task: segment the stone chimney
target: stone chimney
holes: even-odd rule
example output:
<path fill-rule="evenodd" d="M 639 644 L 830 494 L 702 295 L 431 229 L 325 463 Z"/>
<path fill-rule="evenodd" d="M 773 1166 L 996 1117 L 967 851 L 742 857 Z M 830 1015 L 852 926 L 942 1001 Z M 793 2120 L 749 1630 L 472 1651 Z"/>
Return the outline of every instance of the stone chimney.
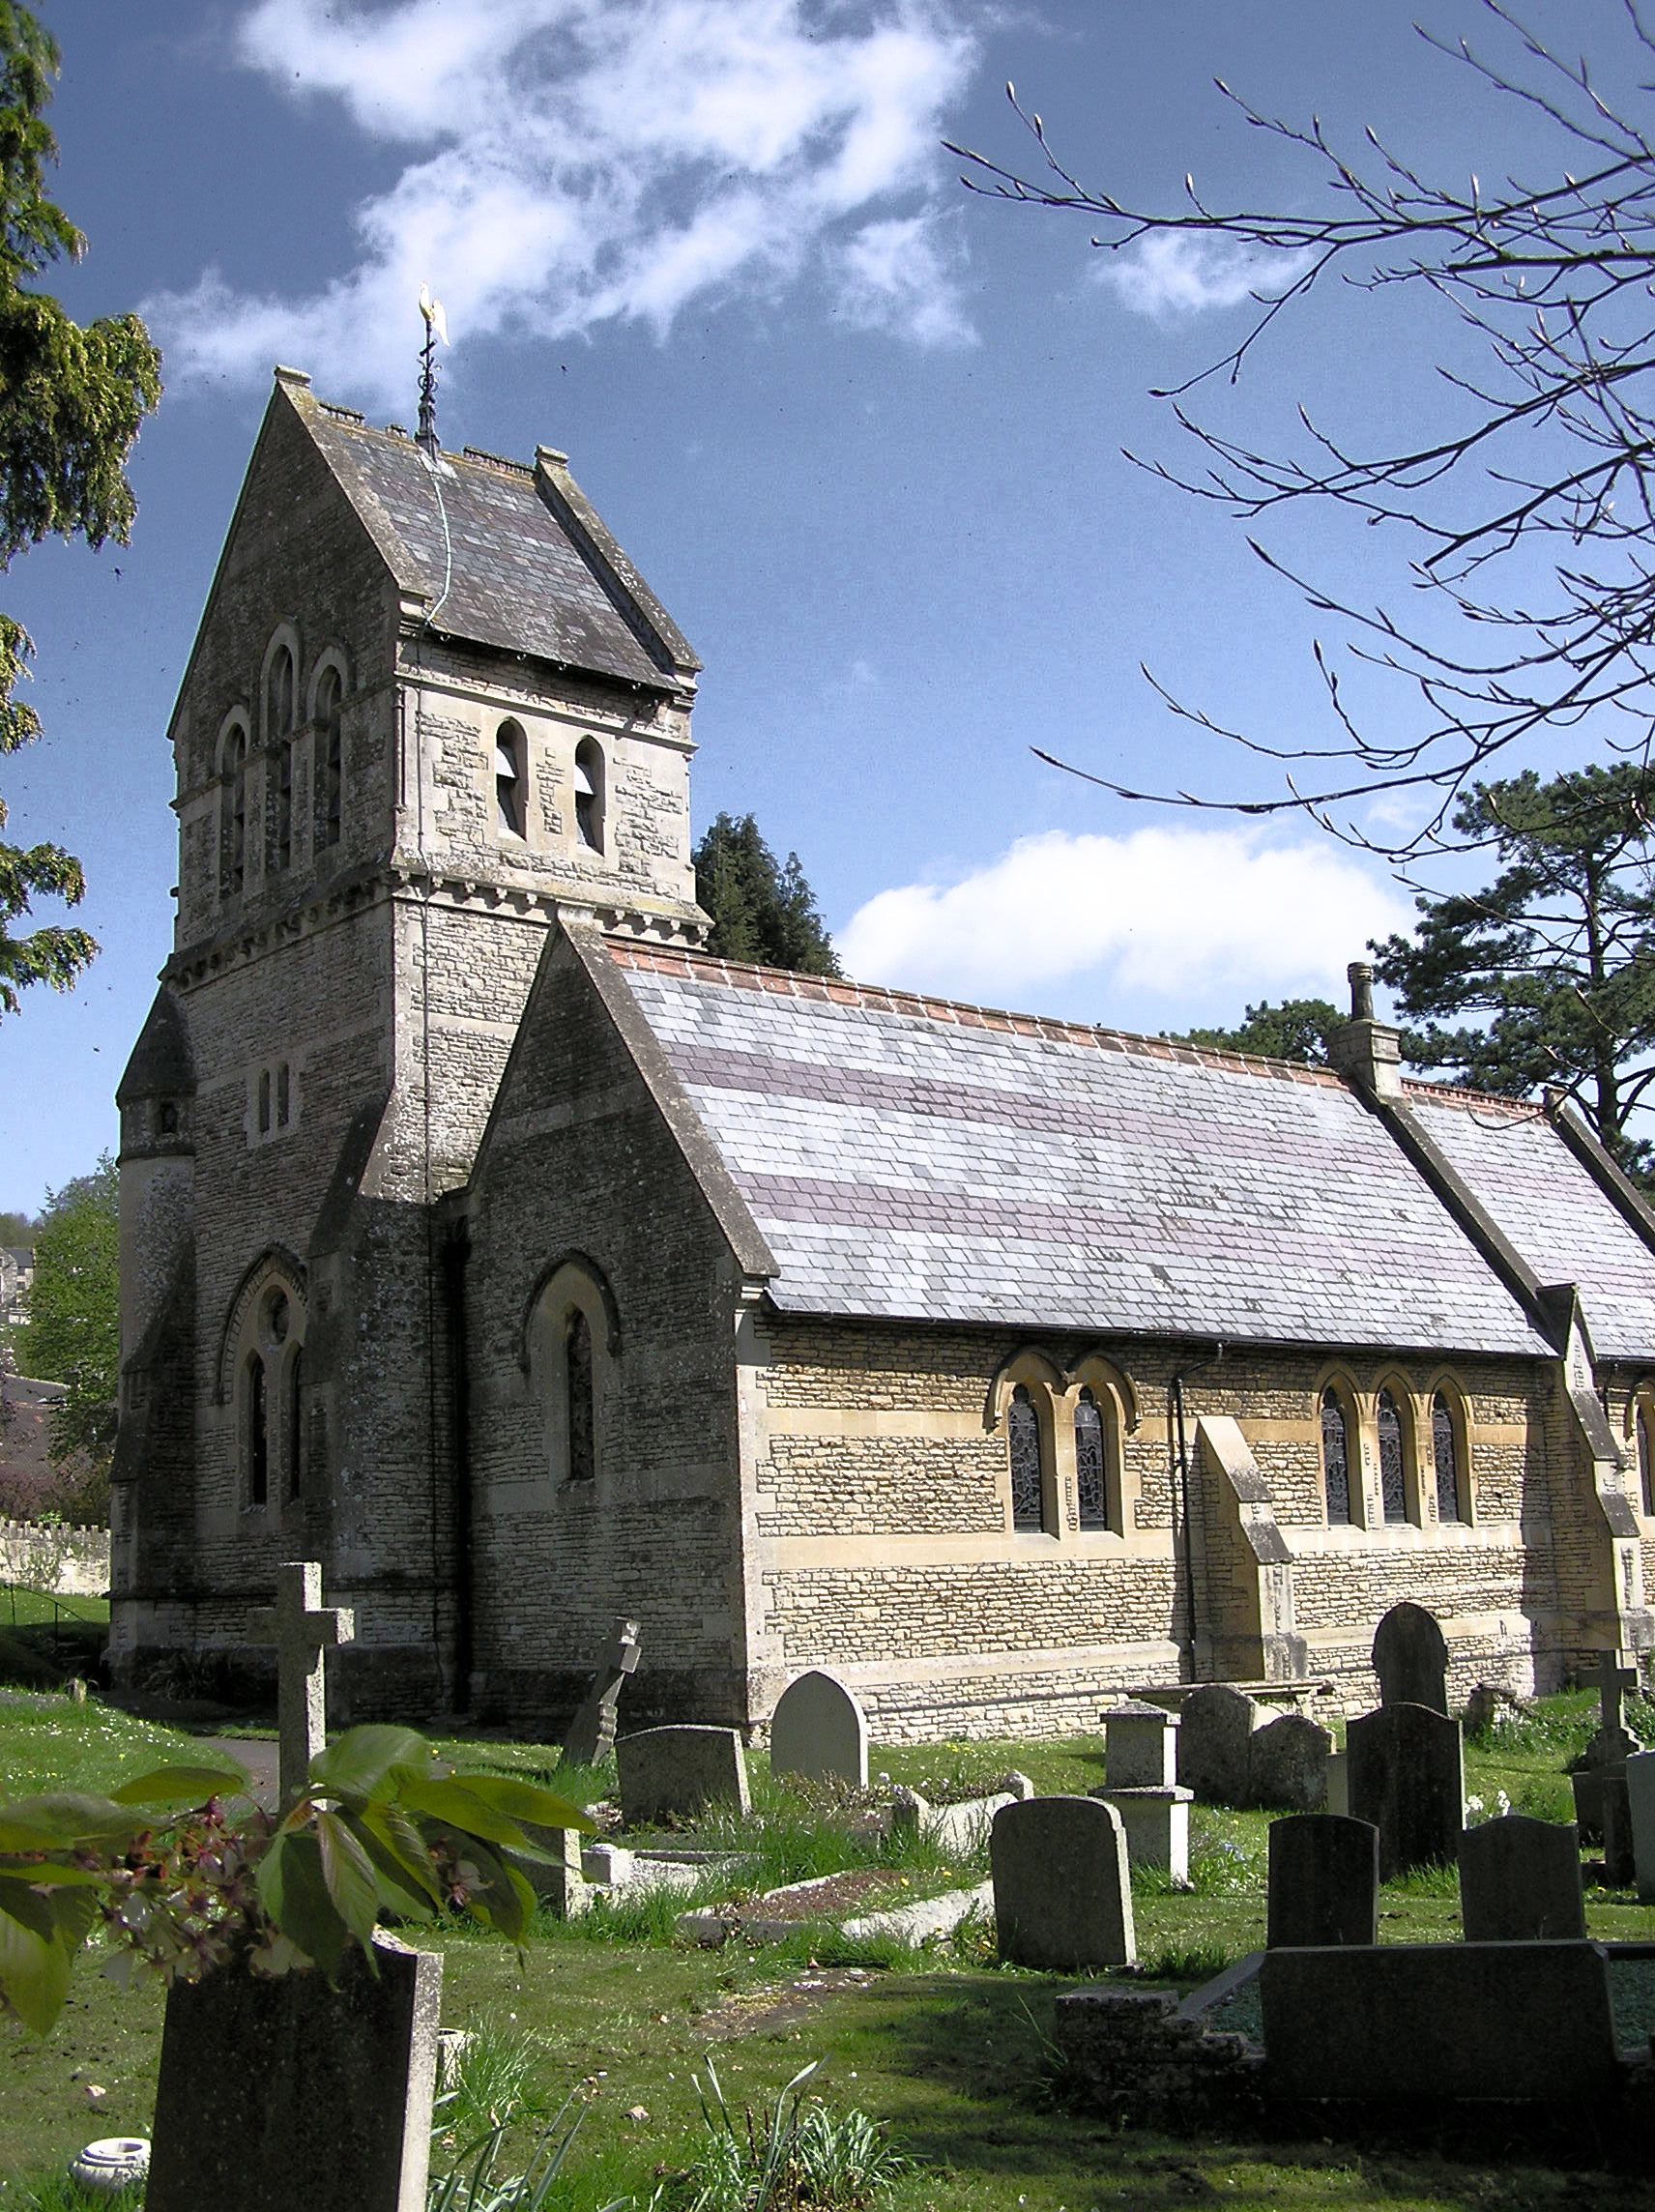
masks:
<path fill-rule="evenodd" d="M 1368 1095 L 1380 1098 L 1399 1098 L 1402 1094 L 1399 1030 L 1375 1020 L 1370 964 L 1352 961 L 1348 970 L 1351 995 L 1351 1019 L 1329 1039 L 1329 1057 L 1333 1068 Z"/>

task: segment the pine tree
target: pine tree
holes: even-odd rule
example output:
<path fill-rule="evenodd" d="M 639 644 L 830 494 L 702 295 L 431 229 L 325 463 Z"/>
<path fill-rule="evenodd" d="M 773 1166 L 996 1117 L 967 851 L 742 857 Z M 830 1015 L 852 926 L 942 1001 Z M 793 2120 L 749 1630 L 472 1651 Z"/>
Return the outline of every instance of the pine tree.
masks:
<path fill-rule="evenodd" d="M 796 852 L 790 852 L 784 864 L 778 864 L 750 813 L 740 819 L 721 812 L 702 838 L 693 855 L 698 901 L 712 922 L 708 948 L 718 957 L 773 966 L 808 974 L 838 976 L 842 972 Z"/>
<path fill-rule="evenodd" d="M 1633 1172 L 1648 1173 L 1655 1148 L 1631 1134 L 1629 1122 L 1655 1075 L 1655 771 L 1627 763 L 1569 771 L 1543 783 L 1535 773 L 1472 788 L 1456 808 L 1455 828 L 1464 838 L 1496 852 L 1502 870 L 1483 891 L 1417 899 L 1421 917 L 1410 940 L 1395 935 L 1374 947 L 1376 978 L 1393 989 L 1404 1019 L 1403 1055 L 1412 1065 L 1447 1071 L 1458 1085 L 1524 1097 L 1550 1083 L 1575 1093 L 1604 1147 Z"/>
<path fill-rule="evenodd" d="M 83 328 L 30 281 L 56 260 L 79 258 L 86 240 L 44 191 L 44 169 L 56 156 L 56 143 L 43 117 L 60 62 L 55 43 L 27 9 L 0 0 L 0 568 L 48 536 L 126 543 L 136 506 L 124 468 L 141 421 L 160 400 L 160 358 L 136 315 L 102 317 Z M 44 842 L 25 849 L 0 842 L 0 1013 L 17 1011 L 21 988 L 42 981 L 65 990 L 99 949 L 86 931 L 51 924 L 15 936 L 9 925 L 27 915 L 37 894 L 78 904 L 86 888 L 80 864 L 66 850 Z M 0 755 L 14 752 L 42 734 L 37 713 L 13 696 L 34 648 L 18 622 L 0 614 Z"/>
<path fill-rule="evenodd" d="M 1329 1001 L 1316 998 L 1287 1000 L 1274 1006 L 1266 1000 L 1245 1008 L 1243 1024 L 1234 1029 L 1195 1029 L 1172 1040 L 1315 1065 L 1328 1064 L 1328 1041 L 1333 1032 L 1344 1026 L 1345 1018 Z"/>

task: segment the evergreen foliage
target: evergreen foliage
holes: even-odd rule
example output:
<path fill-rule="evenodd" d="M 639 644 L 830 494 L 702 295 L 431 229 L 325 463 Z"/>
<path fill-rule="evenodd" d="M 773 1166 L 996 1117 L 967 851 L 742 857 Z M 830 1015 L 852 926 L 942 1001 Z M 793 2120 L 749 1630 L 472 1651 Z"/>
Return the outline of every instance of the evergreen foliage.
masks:
<path fill-rule="evenodd" d="M 94 1170 L 50 1194 L 35 1238 L 36 1262 L 28 1323 L 16 1351 L 19 1367 L 37 1379 L 66 1383 L 68 1395 L 52 1413 L 50 1456 L 59 1468 L 90 1470 L 93 1483 L 105 1486 L 116 1428 L 119 1362 L 117 1166 L 106 1152 Z"/>
<path fill-rule="evenodd" d="M 1414 1066 L 1446 1071 L 1461 1086 L 1520 1097 L 1553 1084 L 1575 1094 L 1604 1147 L 1626 1168 L 1646 1177 L 1655 1163 L 1655 1147 L 1629 1134 L 1628 1123 L 1655 1076 L 1655 770 L 1631 763 L 1568 771 L 1544 782 L 1534 773 L 1472 788 L 1456 807 L 1455 828 L 1466 840 L 1494 850 L 1503 866 L 1494 882 L 1479 892 L 1421 897 L 1412 941 L 1394 935 L 1374 948 L 1376 977 L 1394 991 L 1402 1016 L 1423 1026 L 1404 1030 L 1403 1055 Z"/>
<path fill-rule="evenodd" d="M 1285 1000 L 1275 1006 L 1266 1000 L 1246 1007 L 1242 1024 L 1234 1029 L 1194 1029 L 1172 1040 L 1314 1065 L 1327 1065 L 1329 1037 L 1345 1024 L 1345 1016 L 1328 1001 L 1313 998 Z"/>
<path fill-rule="evenodd" d="M 160 397 L 160 357 L 135 314 L 105 317 L 78 327 L 54 299 L 31 285 L 52 262 L 80 258 L 86 240 L 45 192 L 44 173 L 57 147 L 43 115 L 60 61 L 56 44 L 32 14 L 9 0 L 0 0 L 0 568 L 47 536 L 127 543 L 136 506 L 124 468 L 140 424 Z M 0 842 L 0 1014 L 18 1010 L 20 989 L 38 981 L 65 990 L 99 949 L 87 931 L 51 924 L 15 936 L 9 925 L 29 914 L 34 896 L 56 896 L 72 907 L 84 896 L 84 875 L 73 856 L 50 843 L 22 848 Z M 0 754 L 12 753 L 41 735 L 39 716 L 14 694 L 34 648 L 18 622 L 0 614 Z"/>
<path fill-rule="evenodd" d="M 27 1248 L 32 1246 L 37 1226 L 28 1215 L 21 1211 L 0 1211 L 0 1247 Z"/>
<path fill-rule="evenodd" d="M 842 972 L 796 852 L 790 852 L 784 864 L 778 864 L 750 813 L 740 819 L 722 811 L 705 833 L 693 855 L 698 901 L 712 922 L 707 948 L 717 957 L 763 964 L 819 975 L 838 976 Z"/>

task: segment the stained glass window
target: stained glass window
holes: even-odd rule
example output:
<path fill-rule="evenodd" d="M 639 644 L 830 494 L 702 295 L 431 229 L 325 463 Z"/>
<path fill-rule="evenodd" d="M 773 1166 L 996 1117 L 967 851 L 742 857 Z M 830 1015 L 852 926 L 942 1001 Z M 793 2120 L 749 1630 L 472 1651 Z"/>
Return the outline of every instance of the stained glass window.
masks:
<path fill-rule="evenodd" d="M 1007 1425 L 1013 1529 L 1039 1531 L 1044 1528 L 1044 1490 L 1039 1415 L 1026 1384 L 1016 1384 L 1007 1412 Z"/>
<path fill-rule="evenodd" d="M 1082 1529 L 1107 1529 L 1110 1526 L 1106 1451 L 1106 1432 L 1101 1411 L 1090 1387 L 1083 1387 L 1075 1411 L 1075 1445 L 1079 1520 Z"/>
<path fill-rule="evenodd" d="M 1381 1389 L 1378 1398 L 1377 1420 L 1383 1516 L 1387 1523 L 1403 1523 L 1408 1519 L 1402 1424 L 1399 1410 L 1389 1389 Z"/>
<path fill-rule="evenodd" d="M 1329 1386 L 1322 1394 L 1321 1412 L 1321 1441 L 1326 1516 L 1329 1525 L 1349 1526 L 1351 1521 L 1350 1482 L 1348 1424 L 1344 1408 L 1337 1392 Z"/>
<path fill-rule="evenodd" d="M 1432 1407 L 1433 1455 L 1436 1480 L 1438 1521 L 1445 1523 L 1459 1522 L 1465 1519 L 1461 1497 L 1458 1435 L 1451 1407 L 1441 1391 L 1434 1395 Z"/>
<path fill-rule="evenodd" d="M 300 1499 L 303 1487 L 303 1431 L 302 1426 L 303 1349 L 296 1349 L 290 1362 L 288 1419 L 286 1442 L 287 1450 L 287 1494 L 290 1499 Z"/>
<path fill-rule="evenodd" d="M 565 1341 L 568 1463 L 569 1481 L 592 1481 L 595 1471 L 595 1449 L 593 1354 L 591 1330 L 585 1315 L 577 1310 L 569 1318 Z"/>
<path fill-rule="evenodd" d="M 1652 1425 L 1651 1409 L 1645 1404 L 1639 1404 L 1636 1430 L 1643 1512 L 1655 1515 L 1655 1429 Z"/>
<path fill-rule="evenodd" d="M 262 1506 L 267 1502 L 269 1471 L 268 1413 L 266 1373 L 263 1357 L 256 1351 L 249 1355 L 247 1372 L 247 1499 L 250 1506 Z"/>

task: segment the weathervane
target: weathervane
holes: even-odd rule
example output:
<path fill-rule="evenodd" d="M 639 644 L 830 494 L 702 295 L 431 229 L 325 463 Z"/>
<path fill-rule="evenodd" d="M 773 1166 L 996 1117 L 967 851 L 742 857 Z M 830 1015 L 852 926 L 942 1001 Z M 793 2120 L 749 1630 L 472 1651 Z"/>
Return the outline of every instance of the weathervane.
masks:
<path fill-rule="evenodd" d="M 432 296 L 427 285 L 422 282 L 419 297 L 419 306 L 425 325 L 425 336 L 421 356 L 421 371 L 419 410 L 418 441 L 428 455 L 435 456 L 439 443 L 436 430 L 436 385 L 438 372 L 435 357 L 436 344 L 450 342 L 443 305 Z"/>

